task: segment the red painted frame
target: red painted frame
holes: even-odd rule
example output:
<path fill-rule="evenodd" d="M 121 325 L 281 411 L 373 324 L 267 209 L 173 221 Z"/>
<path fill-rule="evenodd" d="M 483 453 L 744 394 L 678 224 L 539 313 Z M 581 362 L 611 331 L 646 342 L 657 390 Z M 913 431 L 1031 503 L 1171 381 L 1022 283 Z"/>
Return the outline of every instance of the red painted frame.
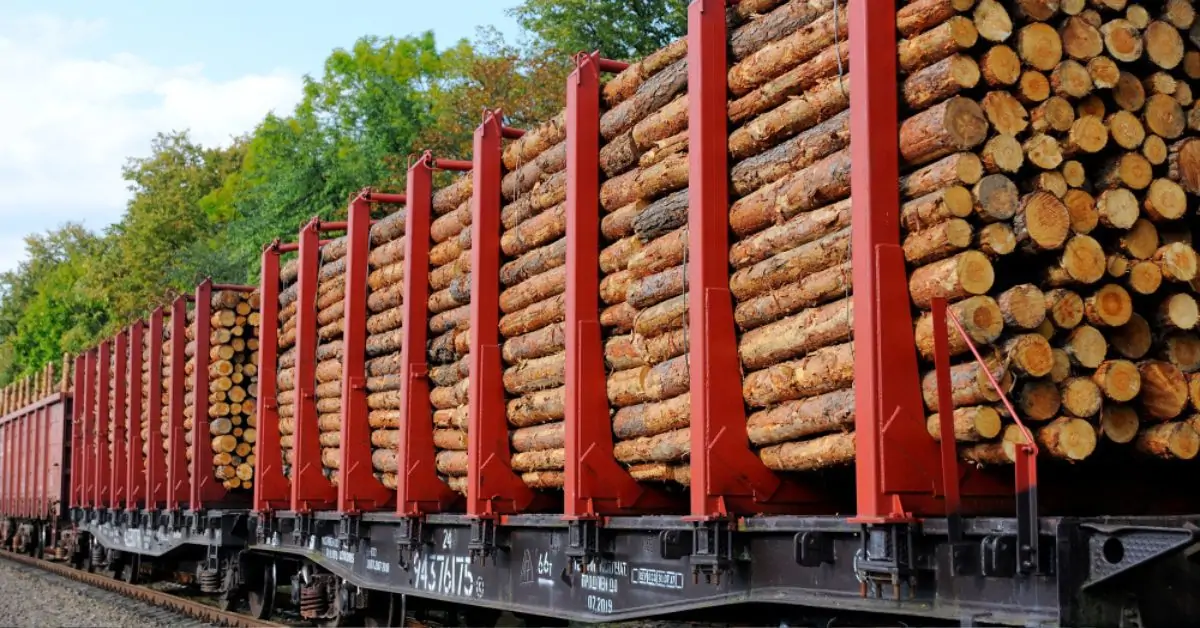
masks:
<path fill-rule="evenodd" d="M 277 239 L 264 249 L 261 263 L 259 356 L 258 363 L 257 436 L 254 448 L 256 460 L 253 509 L 261 513 L 290 508 L 290 491 L 287 478 L 282 473 L 283 462 L 280 441 L 276 374 L 278 367 L 278 332 L 280 255 L 284 249 Z M 289 245 L 289 250 L 295 250 L 295 245 Z"/>
<path fill-rule="evenodd" d="M 83 434 L 84 388 L 85 358 L 82 354 L 75 357 L 72 390 L 72 414 L 70 418 L 71 426 L 69 484 L 69 507 L 73 509 L 82 506 L 83 481 L 81 460 L 83 445 Z"/>
<path fill-rule="evenodd" d="M 368 258 L 370 250 L 371 203 L 406 203 L 404 194 L 377 194 L 364 189 L 351 202 L 348 209 L 344 317 L 349 324 L 344 325 L 342 341 L 343 345 L 340 442 L 340 472 L 337 490 L 337 510 L 350 514 L 394 508 L 395 492 L 387 488 L 374 477 L 366 389 L 366 341 Z"/>
<path fill-rule="evenodd" d="M 126 396 L 127 390 L 126 372 L 128 355 L 128 329 L 117 334 L 114 341 L 114 368 L 110 376 L 113 382 L 113 411 L 110 419 L 114 425 L 113 449 L 111 463 L 111 475 L 112 485 L 111 508 L 126 508 L 128 503 L 127 434 Z"/>
<path fill-rule="evenodd" d="M 185 367 L 186 328 L 187 324 L 186 318 L 188 297 L 184 295 L 176 298 L 172 304 L 171 317 L 169 398 L 168 405 L 168 440 L 170 451 L 167 457 L 167 477 L 166 510 L 185 509 L 188 505 L 190 483 L 187 471 L 186 446 L 184 425 Z"/>
<path fill-rule="evenodd" d="M 576 56 L 576 68 L 566 80 L 567 122 L 566 260 L 565 323 L 565 454 L 564 515 L 567 519 L 591 519 L 606 515 L 671 509 L 679 504 L 651 486 L 637 482 L 613 456 L 613 440 L 607 390 L 607 372 L 599 317 L 600 253 L 599 160 L 600 72 L 621 72 L 628 64 L 604 59 L 596 52 Z"/>
<path fill-rule="evenodd" d="M 126 409 L 126 427 L 128 434 L 128 448 L 125 468 L 127 493 L 126 510 L 135 511 L 144 506 L 147 487 L 142 477 L 146 475 L 144 467 L 147 459 L 142 450 L 143 442 L 141 436 L 141 410 L 145 401 L 141 379 L 143 360 L 142 350 L 145 340 L 145 321 L 138 320 L 128 328 L 129 339 L 126 384 L 128 392 L 128 403 Z"/>
<path fill-rule="evenodd" d="M 96 448 L 95 461 L 94 505 L 98 508 L 112 508 L 111 455 L 107 440 L 110 416 L 108 407 L 109 397 L 110 359 L 112 351 L 112 339 L 100 343 L 96 371 L 96 414 L 94 443 Z"/>
<path fill-rule="evenodd" d="M 299 264 L 296 338 L 295 397 L 295 426 L 292 470 L 291 475 L 291 510 L 300 513 L 333 509 L 337 502 L 337 488 L 324 477 L 322 470 L 315 393 L 315 356 L 317 345 L 316 301 L 320 258 L 320 235 L 324 225 L 315 217 L 301 229 L 299 235 Z"/>
<path fill-rule="evenodd" d="M 728 221 L 729 199 L 727 135 L 727 31 L 724 0 L 697 0 L 688 7 L 689 194 L 688 237 L 688 286 L 693 299 L 688 318 L 691 406 L 691 518 L 702 520 L 757 513 L 820 511 L 823 497 L 811 489 L 784 480 L 767 468 L 749 447 L 732 302 L 728 286 Z"/>
<path fill-rule="evenodd" d="M 401 437 L 397 445 L 397 471 L 396 512 L 403 516 L 417 516 L 448 511 L 461 504 L 462 497 L 438 477 L 436 469 L 432 416 L 434 410 L 431 402 L 426 349 L 428 334 L 428 310 L 432 208 L 432 175 L 435 168 L 462 171 L 470 170 L 474 166 L 471 162 L 436 160 L 427 152 L 408 168 L 406 193 L 405 296 L 403 304 L 405 325 L 401 351 L 402 356 L 401 377 L 403 384 L 401 407 Z"/>
<path fill-rule="evenodd" d="M 530 489 L 512 469 L 499 334 L 499 271 L 501 262 L 500 235 L 502 152 L 501 140 L 521 138 L 523 131 L 503 126 L 501 111 L 487 111 L 474 136 L 472 219 L 469 390 L 468 475 L 467 514 L 478 517 L 494 517 L 499 515 L 537 511 L 545 502 L 545 497 Z"/>
<path fill-rule="evenodd" d="M 168 480 L 168 470 L 166 456 L 163 447 L 164 439 L 161 433 L 162 425 L 162 410 L 163 382 L 162 378 L 163 354 L 164 311 L 162 307 L 157 307 L 151 314 L 149 329 L 149 395 L 146 400 L 147 406 L 148 436 L 148 451 L 146 481 L 146 510 L 155 510 L 166 507 Z"/>

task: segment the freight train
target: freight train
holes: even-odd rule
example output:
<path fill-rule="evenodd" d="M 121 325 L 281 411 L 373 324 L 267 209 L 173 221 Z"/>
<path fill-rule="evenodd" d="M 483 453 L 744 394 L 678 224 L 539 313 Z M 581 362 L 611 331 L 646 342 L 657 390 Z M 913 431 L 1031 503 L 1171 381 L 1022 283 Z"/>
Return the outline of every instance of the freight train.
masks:
<path fill-rule="evenodd" d="M 828 625 L 845 621 L 1047 625 L 1190 625 L 1200 622 L 1200 494 L 1189 481 L 1200 444 L 1196 270 L 1190 223 L 1200 184 L 1190 82 L 1200 77 L 1200 24 L 1190 1 L 1036 0 L 868 0 L 694 0 L 685 38 L 631 65 L 583 53 L 567 80 L 564 114 L 527 132 L 506 126 L 502 111 L 485 112 L 469 161 L 423 155 L 410 164 L 405 194 L 363 190 L 349 204 L 345 221 L 311 220 L 294 240 L 265 247 L 259 286 L 202 285 L 73 361 L 69 386 L 8 395 L 0 427 L 0 511 L 4 546 L 135 579 L 162 568 L 194 570 L 200 588 L 267 618 L 287 587 L 302 616 L 324 623 L 391 625 L 423 613 L 483 626 L 506 611 L 542 623 L 684 617 L 699 621 Z"/>

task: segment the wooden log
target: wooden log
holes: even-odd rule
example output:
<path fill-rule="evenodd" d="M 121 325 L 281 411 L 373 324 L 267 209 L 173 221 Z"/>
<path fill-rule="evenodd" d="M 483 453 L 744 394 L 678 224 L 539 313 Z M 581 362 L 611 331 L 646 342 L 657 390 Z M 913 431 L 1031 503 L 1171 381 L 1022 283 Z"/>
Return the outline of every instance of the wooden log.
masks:
<path fill-rule="evenodd" d="M 1183 293 L 1175 293 L 1167 296 L 1159 303 L 1156 320 L 1161 327 L 1167 330 L 1189 330 L 1195 328 L 1200 321 L 1200 309 L 1195 298 L 1191 294 Z"/>
<path fill-rule="evenodd" d="M 928 309 L 933 299 L 940 297 L 952 299 L 984 294 L 991 288 L 994 280 L 994 273 L 991 263 L 985 255 L 977 251 L 969 250 L 958 254 L 953 257 L 915 269 L 909 276 L 909 292 L 915 306 L 922 309 Z"/>
<path fill-rule="evenodd" d="M 1152 259 L 1162 272 L 1163 278 L 1171 281 L 1188 282 L 1196 277 L 1198 263 L 1196 251 L 1188 244 L 1181 242 L 1175 242 L 1159 247 L 1155 252 Z"/>
<path fill-rule="evenodd" d="M 734 297 L 740 301 L 764 294 L 784 285 L 795 282 L 808 275 L 844 262 L 849 259 L 849 229 L 847 228 L 778 254 L 768 259 L 734 272 L 730 279 L 730 289 Z M 969 285 L 976 286 L 981 282 L 972 279 L 984 271 L 973 271 L 968 267 L 961 274 L 965 274 Z M 953 259 L 935 263 L 926 269 L 939 265 L 953 267 Z M 967 267 L 974 261 L 974 257 L 964 253 L 968 258 L 962 262 Z"/>
<path fill-rule="evenodd" d="M 1061 248 L 1064 244 L 1070 229 L 1070 218 L 1068 210 L 1061 200 L 1049 193 L 1039 191 L 1028 194 L 1021 199 L 1021 207 L 1013 222 L 1014 233 L 1019 243 L 1033 251 L 1052 250 Z"/>
<path fill-rule="evenodd" d="M 975 345 L 987 345 L 997 340 L 1003 330 L 1003 316 L 997 303 L 991 297 L 980 296 L 969 298 L 950 304 L 949 309 L 957 318 Z M 932 360 L 934 355 L 933 317 L 929 312 L 923 312 L 915 324 L 915 340 L 919 354 L 924 360 Z M 953 327 L 947 329 L 948 348 L 952 356 L 967 352 L 969 348 L 966 343 Z"/>
<path fill-rule="evenodd" d="M 1012 367 L 1019 372 L 1036 377 L 1048 375 L 1053 367 L 1053 359 L 1052 348 L 1044 336 L 1036 333 L 1015 335 L 1005 341 L 1003 349 Z"/>
<path fill-rule="evenodd" d="M 727 79 L 730 91 L 736 96 L 741 96 L 792 68 L 806 61 L 835 43 L 848 37 L 847 9 L 844 5 L 832 11 L 822 11 L 801 28 L 796 29 L 786 36 L 764 46 L 733 65 L 728 72 Z"/>
<path fill-rule="evenodd" d="M 690 395 L 686 393 L 663 401 L 636 404 L 618 409 L 613 416 L 613 432 L 617 439 L 624 440 L 641 437 L 648 437 L 688 427 L 690 418 Z"/>
<path fill-rule="evenodd" d="M 1159 360 L 1146 360 L 1138 364 L 1138 369 L 1141 376 L 1141 392 L 1139 397 L 1144 413 L 1155 420 L 1168 420 L 1178 416 L 1182 413 L 1188 401 L 1189 393 L 1186 377 L 1174 364 Z"/>
<path fill-rule="evenodd" d="M 687 85 L 687 58 L 681 58 L 663 69 L 641 85 L 633 95 L 615 106 L 601 116 L 600 129 L 602 138 L 606 141 L 610 141 L 627 130 L 650 113 L 663 107 L 676 97 Z"/>
<path fill-rule="evenodd" d="M 502 346 L 501 353 L 505 362 L 509 364 L 515 364 L 523 361 L 547 356 L 565 350 L 564 328 L 562 323 L 555 323 L 530 333 L 507 339 Z"/>
<path fill-rule="evenodd" d="M 533 304 L 563 293 L 565 290 L 566 274 L 564 265 L 546 271 L 503 291 L 500 296 L 500 309 L 506 314 L 516 312 Z"/>
<path fill-rule="evenodd" d="M 1046 100 L 1051 94 L 1051 88 L 1049 80 L 1044 74 L 1035 70 L 1027 70 L 1022 73 L 1017 86 L 1017 98 L 1027 105 L 1033 105 Z"/>
<path fill-rule="evenodd" d="M 540 301 L 511 314 L 507 314 L 500 318 L 499 328 L 502 336 L 509 338 L 532 332 L 542 328 L 550 324 L 563 321 L 565 317 L 565 295 L 559 294 L 546 300 Z"/>
<path fill-rule="evenodd" d="M 564 265 L 566 256 L 566 239 L 559 239 L 552 243 L 530 251 L 522 255 L 517 259 L 506 263 L 501 267 L 500 279 L 503 286 L 512 286 L 528 280 L 551 269 Z"/>
<path fill-rule="evenodd" d="M 1022 418 L 1034 421 L 1047 421 L 1057 416 L 1062 404 L 1062 396 L 1058 385 L 1049 379 L 1031 379 L 1023 382 L 1017 390 L 1013 400 Z"/>
<path fill-rule="evenodd" d="M 853 343 L 847 343 L 815 351 L 798 360 L 783 363 L 746 375 L 743 384 L 743 396 L 750 407 L 768 407 L 784 401 L 812 396 L 846 388 L 853 383 Z"/>
<path fill-rule="evenodd" d="M 517 429 L 511 433 L 511 441 L 513 449 L 518 452 L 561 450 L 565 445 L 565 423 L 558 422 Z"/>
<path fill-rule="evenodd" d="M 803 131 L 773 148 L 747 158 L 734 165 L 731 171 L 734 193 L 742 197 L 790 173 L 807 167 L 815 162 L 849 146 L 849 110 L 845 109 L 839 113 Z"/>
<path fill-rule="evenodd" d="M 837 298 L 846 297 L 852 288 L 852 276 L 850 263 L 846 262 L 808 275 L 796 282 L 779 287 L 770 292 L 738 303 L 735 308 L 735 320 L 744 331 L 754 329 L 783 317 Z"/>
<path fill-rule="evenodd" d="M 1103 247 L 1093 238 L 1086 235 L 1073 235 L 1066 243 L 1056 265 L 1045 268 L 1044 285 L 1055 287 L 1079 284 L 1092 284 L 1102 279 L 1108 266 Z"/>
<path fill-rule="evenodd" d="M 524 427 L 562 420 L 565 412 L 565 389 L 560 387 L 552 389 L 537 391 L 509 400 L 506 407 L 506 415 L 510 424 L 514 427 Z"/>
<path fill-rule="evenodd" d="M 1165 70 L 1170 70 L 1175 68 L 1182 62 L 1185 50 L 1183 39 L 1176 27 L 1164 21 L 1155 20 L 1150 22 L 1143 32 L 1145 55 L 1152 63 Z"/>
<path fill-rule="evenodd" d="M 1127 323 L 1134 312 L 1132 300 L 1127 291 L 1115 284 L 1107 284 L 1085 299 L 1084 306 L 1084 314 L 1089 323 L 1098 327 L 1118 327 Z"/>
<path fill-rule="evenodd" d="M 1008 177 L 998 174 L 992 174 L 982 177 L 972 190 L 974 201 L 974 213 L 986 222 L 1007 221 L 1014 217 L 1019 207 L 1019 195 L 1017 187 Z M 904 213 L 902 205 L 901 218 L 903 224 Z"/>
<path fill-rule="evenodd" d="M 1021 284 L 1007 290 L 1000 294 L 997 301 L 1003 315 L 1006 326 L 1018 329 L 1032 330 L 1038 328 L 1046 318 L 1045 297 L 1042 291 L 1032 284 Z"/>
<path fill-rule="evenodd" d="M 690 451 L 690 431 L 688 427 L 653 436 L 622 440 L 614 445 L 613 454 L 616 459 L 625 464 L 633 464 L 649 462 L 675 462 L 686 459 Z"/>
<path fill-rule="evenodd" d="M 505 389 L 511 394 L 517 395 L 564 385 L 565 371 L 565 353 L 560 353 L 531 360 L 506 369 L 503 378 Z"/>
<path fill-rule="evenodd" d="M 615 106 L 634 95 L 643 83 L 666 67 L 682 58 L 686 55 L 686 38 L 680 38 L 663 48 L 658 50 L 630 66 L 615 76 L 603 88 L 602 93 L 606 103 L 610 106 Z"/>
<path fill-rule="evenodd" d="M 681 190 L 656 201 L 644 208 L 633 220 L 632 225 L 637 236 L 645 242 L 651 241 L 685 225 L 687 218 L 688 199 L 687 190 Z"/>
<path fill-rule="evenodd" d="M 1189 460 L 1194 458 L 1200 450 L 1200 435 L 1195 431 L 1190 422 L 1180 422 L 1165 423 L 1144 427 L 1139 430 L 1135 442 L 1135 448 L 1141 453 L 1164 459 L 1170 459 Z"/>
<path fill-rule="evenodd" d="M 632 331 L 634 323 L 638 314 L 638 310 L 630 305 L 626 301 L 621 303 L 607 307 L 601 311 L 600 318 L 600 323 L 603 327 L 611 329 L 616 333 L 627 333 Z"/>
<path fill-rule="evenodd" d="M 988 440 L 999 434 L 1001 426 L 1001 419 L 999 413 L 989 406 L 955 407 L 952 417 L 953 434 L 957 442 L 975 442 L 983 440 Z M 935 413 L 929 416 L 926 423 L 927 431 L 934 440 L 940 442 L 941 438 L 939 414 Z"/>
<path fill-rule="evenodd" d="M 681 356 L 656 365 L 640 367 L 614 373 L 609 376 L 607 382 L 608 396 L 610 403 L 617 407 L 623 407 L 641 403 L 664 400 L 686 392 L 689 386 L 688 373 L 688 365 L 686 356 Z"/>
<path fill-rule="evenodd" d="M 1083 460 L 1092 454 L 1096 445 L 1096 430 L 1091 424 L 1082 419 L 1071 417 L 1060 417 L 1050 422 L 1036 431 L 1035 438 L 1044 453 L 1049 456 L 1071 461 Z"/>
<path fill-rule="evenodd" d="M 962 364 L 952 366 L 950 370 L 952 398 L 955 407 L 984 404 L 999 401 L 1000 397 L 999 393 L 991 384 L 987 376 L 989 372 L 1001 387 L 1006 390 L 1011 386 L 1012 380 L 1007 363 L 991 360 L 985 368 L 976 361 L 971 360 Z M 921 386 L 923 400 L 927 409 L 934 412 L 939 410 L 936 371 L 929 371 L 922 378 Z"/>
<path fill-rule="evenodd" d="M 1064 411 L 1073 416 L 1084 418 L 1095 416 L 1101 409 L 1103 397 L 1099 386 L 1089 378 L 1081 377 L 1070 377 L 1060 384 L 1062 407 Z"/>
<path fill-rule="evenodd" d="M 768 468 L 778 471 L 807 471 L 844 465 L 853 462 L 855 457 L 855 434 L 852 432 L 831 434 L 804 441 L 784 443 L 763 448 L 758 454 Z"/>
<path fill-rule="evenodd" d="M 642 241 L 635 236 L 629 236 L 618 240 L 606 247 L 600 252 L 599 265 L 602 273 L 611 273 L 624 270 L 628 267 L 629 260 L 642 250 Z"/>
<path fill-rule="evenodd" d="M 969 247 L 974 239 L 974 231 L 970 224 L 960 219 L 950 219 L 921 231 L 910 232 L 904 239 L 902 246 L 906 261 L 915 265 L 924 265 L 943 259 Z"/>

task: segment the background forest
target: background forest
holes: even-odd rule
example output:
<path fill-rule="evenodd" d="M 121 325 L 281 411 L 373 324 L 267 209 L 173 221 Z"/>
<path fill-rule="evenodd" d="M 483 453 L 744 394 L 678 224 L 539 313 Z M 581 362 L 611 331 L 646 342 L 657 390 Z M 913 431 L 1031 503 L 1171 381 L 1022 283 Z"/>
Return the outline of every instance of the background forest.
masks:
<path fill-rule="evenodd" d="M 648 53 L 686 32 L 685 0 L 526 0 L 511 11 L 524 31 L 520 44 L 508 42 L 495 30 L 481 29 L 474 40 L 440 45 L 429 32 L 403 37 L 365 37 L 328 55 L 321 76 L 306 76 L 302 100 L 289 115 L 267 115 L 252 132 L 224 146 L 201 146 L 185 130 L 161 130 L 144 157 L 130 158 L 122 171 L 132 193 L 122 218 L 98 234 L 73 223 L 26 237 L 27 259 L 14 270 L 0 274 L 0 386 L 85 348 L 210 275 L 219 282 L 256 283 L 261 248 L 275 238 L 289 235 L 312 216 L 338 217 L 352 193 L 368 185 L 387 191 L 403 191 L 407 157 L 427 148 L 447 157 L 467 157 L 474 129 L 485 107 L 502 107 L 514 127 L 527 126 L 550 117 L 560 109 L 572 53 L 599 48 L 609 57 L 632 59 Z"/>

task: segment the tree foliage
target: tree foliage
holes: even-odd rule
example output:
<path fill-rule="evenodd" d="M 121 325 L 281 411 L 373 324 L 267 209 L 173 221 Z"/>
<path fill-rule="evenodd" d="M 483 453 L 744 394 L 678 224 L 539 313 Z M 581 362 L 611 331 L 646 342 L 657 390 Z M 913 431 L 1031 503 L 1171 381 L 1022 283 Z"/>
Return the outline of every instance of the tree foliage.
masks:
<path fill-rule="evenodd" d="M 480 29 L 475 38 L 440 48 L 430 32 L 401 37 L 365 37 L 329 55 L 319 75 L 305 77 L 302 98 L 293 111 L 268 114 L 251 132 L 223 147 L 202 147 L 185 130 L 159 133 L 146 156 L 129 160 L 122 171 L 131 194 L 122 219 L 97 235 L 74 223 L 26 239 L 27 259 L 14 270 L 0 274 L 0 385 L 87 347 L 208 276 L 218 281 L 256 283 L 262 247 L 276 238 L 292 239 L 300 226 L 313 216 L 340 217 L 350 196 L 367 185 L 384 191 L 403 191 L 408 160 L 426 149 L 451 158 L 470 158 L 473 133 L 485 109 L 500 107 L 510 125 L 529 128 L 561 111 L 571 53 L 596 48 L 613 57 L 634 57 L 654 50 L 683 33 L 686 0 L 526 0 L 512 12 L 530 35 L 513 44 L 492 28 Z"/>

